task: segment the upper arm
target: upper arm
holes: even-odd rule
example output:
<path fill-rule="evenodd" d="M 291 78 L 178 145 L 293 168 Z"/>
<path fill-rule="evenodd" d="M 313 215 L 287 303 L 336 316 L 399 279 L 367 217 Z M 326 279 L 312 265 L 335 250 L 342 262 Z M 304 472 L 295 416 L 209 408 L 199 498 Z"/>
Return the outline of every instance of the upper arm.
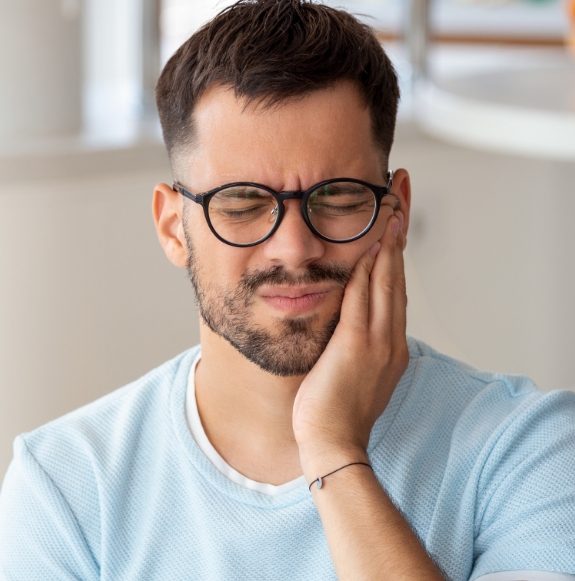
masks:
<path fill-rule="evenodd" d="M 575 581 L 575 575 L 552 572 L 544 571 L 503 571 L 489 574 L 476 578 L 475 581 Z"/>
<path fill-rule="evenodd" d="M 474 567 L 470 579 L 475 580 L 486 574 L 509 571 L 545 571 L 575 575 L 575 397 L 557 392 L 543 397 L 526 412 L 520 415 L 498 440 L 485 466 L 479 486 L 474 549 Z"/>

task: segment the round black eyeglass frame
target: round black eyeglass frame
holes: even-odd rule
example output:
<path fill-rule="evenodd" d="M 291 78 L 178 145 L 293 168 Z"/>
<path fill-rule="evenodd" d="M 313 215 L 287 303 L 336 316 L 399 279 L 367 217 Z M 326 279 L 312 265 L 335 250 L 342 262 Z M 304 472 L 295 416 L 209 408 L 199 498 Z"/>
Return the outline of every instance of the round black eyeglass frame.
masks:
<path fill-rule="evenodd" d="M 301 211 L 304 220 L 314 235 L 325 241 L 333 243 L 348 243 L 363 237 L 372 227 L 377 219 L 381 206 L 382 199 L 389 194 L 393 183 L 393 171 L 388 171 L 387 176 L 388 182 L 386 186 L 375 185 L 365 181 L 353 178 L 336 178 L 323 181 L 316 184 L 304 191 L 288 191 L 278 192 L 265 185 L 252 182 L 237 182 L 229 183 L 200 194 L 193 194 L 177 182 L 173 182 L 173 189 L 189 199 L 199 204 L 203 207 L 205 217 L 211 232 L 222 242 L 233 247 L 252 247 L 264 242 L 268 239 L 277 231 L 285 213 L 283 201 L 291 199 L 301 199 Z M 272 229 L 262 238 L 252 243 L 246 244 L 233 243 L 221 237 L 214 228 L 209 217 L 209 204 L 213 196 L 224 189 L 238 186 L 246 186 L 259 188 L 268 192 L 276 199 L 278 206 L 278 216 Z M 376 203 L 374 214 L 369 224 L 357 236 L 347 239 L 337 240 L 326 237 L 316 230 L 311 221 L 306 210 L 308 199 L 313 193 L 323 186 L 342 181 L 359 184 L 368 188 L 373 192 Z"/>

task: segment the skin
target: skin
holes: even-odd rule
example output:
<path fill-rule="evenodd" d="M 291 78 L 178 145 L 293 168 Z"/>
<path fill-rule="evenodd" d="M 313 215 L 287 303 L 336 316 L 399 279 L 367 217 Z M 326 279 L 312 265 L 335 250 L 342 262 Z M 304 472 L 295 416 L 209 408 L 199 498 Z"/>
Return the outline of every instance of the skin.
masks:
<path fill-rule="evenodd" d="M 367 462 L 366 450 L 372 425 L 383 412 L 409 361 L 405 331 L 406 294 L 402 254 L 408 229 L 411 196 L 408 172 L 399 169 L 376 223 L 366 236 L 349 244 L 331 244 L 316 238 L 302 220 L 298 200 L 288 200 L 283 224 L 269 240 L 252 248 L 236 248 L 223 244 L 210 233 L 200 205 L 189 203 L 187 225 L 203 285 L 211 287 L 236 286 L 245 270 L 280 265 L 293 274 L 303 273 L 310 264 L 336 262 L 355 268 L 343 293 L 336 285 L 323 283 L 322 289 L 260 288 L 251 309 L 252 320 L 273 333 L 277 318 L 316 315 L 314 325 L 323 326 L 341 306 L 341 319 L 329 344 L 309 374 L 297 377 L 280 377 L 264 372 L 201 322 L 202 358 L 196 371 L 196 396 L 202 424 L 211 443 L 231 466 L 253 480 L 279 485 L 305 474 L 307 483 L 350 462 Z M 353 84 L 342 83 L 270 109 L 236 99 L 232 91 L 218 85 L 205 92 L 194 113 L 198 139 L 194 151 L 176 167 L 176 179 L 196 194 L 232 181 L 254 181 L 278 190 L 303 190 L 322 180 L 337 177 L 354 177 L 385 186 L 381 155 L 372 138 L 370 116 Z M 362 579 L 442 579 L 441 575 L 368 467 L 351 466 L 327 478 L 323 489 L 311 488 L 321 518 L 339 580 Z M 177 266 L 186 268 L 187 254 L 182 217 L 184 209 L 183 197 L 166 184 L 157 184 L 152 207 L 159 239 L 168 258 Z M 313 301 L 286 299 L 294 290 L 318 295 Z"/>

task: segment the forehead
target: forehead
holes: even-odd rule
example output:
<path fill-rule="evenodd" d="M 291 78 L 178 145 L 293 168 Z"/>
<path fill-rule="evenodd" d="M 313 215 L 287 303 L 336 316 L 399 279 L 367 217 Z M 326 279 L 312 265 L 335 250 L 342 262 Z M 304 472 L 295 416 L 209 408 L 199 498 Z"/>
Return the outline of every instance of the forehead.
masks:
<path fill-rule="evenodd" d="M 187 169 L 193 178 L 194 188 L 212 187 L 236 180 L 257 181 L 279 189 L 296 189 L 332 177 L 353 177 L 374 179 L 374 171 L 381 173 L 381 151 L 373 144 L 370 113 L 358 91 L 352 83 L 341 83 L 333 87 L 312 93 L 297 99 L 285 101 L 268 108 L 260 102 L 246 103 L 246 99 L 236 98 L 232 89 L 220 86 L 209 89 L 201 98 L 194 112 L 194 126 L 196 137 L 196 145 L 190 157 Z"/>

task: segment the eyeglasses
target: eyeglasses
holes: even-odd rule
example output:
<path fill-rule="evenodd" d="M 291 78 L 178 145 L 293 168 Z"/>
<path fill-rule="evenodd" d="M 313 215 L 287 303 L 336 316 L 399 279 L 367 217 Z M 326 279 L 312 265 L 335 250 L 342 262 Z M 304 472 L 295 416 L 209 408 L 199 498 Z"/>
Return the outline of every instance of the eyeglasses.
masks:
<path fill-rule="evenodd" d="M 377 219 L 382 199 L 390 193 L 394 172 L 388 171 L 386 187 L 351 178 L 336 178 L 323 181 L 304 191 L 290 191 L 278 192 L 264 185 L 250 182 L 238 182 L 227 184 L 200 194 L 193 194 L 178 183 L 173 182 L 173 188 L 184 196 L 203 206 L 206 221 L 214 235 L 221 241 L 231 246 L 248 247 L 259 244 L 271 237 L 278 228 L 285 213 L 284 200 L 301 199 L 301 211 L 304 220 L 312 232 L 322 240 L 335 243 L 346 243 L 359 239 L 369 231 Z"/>

